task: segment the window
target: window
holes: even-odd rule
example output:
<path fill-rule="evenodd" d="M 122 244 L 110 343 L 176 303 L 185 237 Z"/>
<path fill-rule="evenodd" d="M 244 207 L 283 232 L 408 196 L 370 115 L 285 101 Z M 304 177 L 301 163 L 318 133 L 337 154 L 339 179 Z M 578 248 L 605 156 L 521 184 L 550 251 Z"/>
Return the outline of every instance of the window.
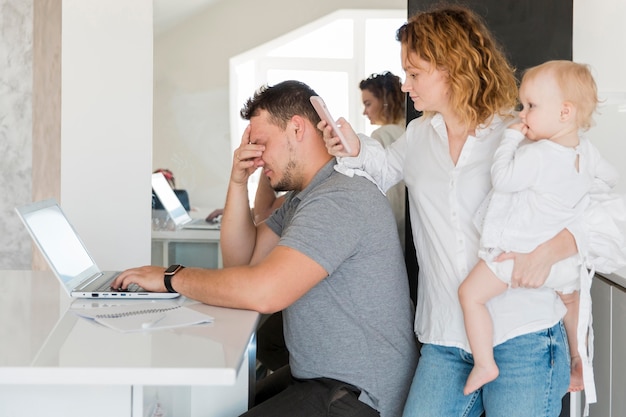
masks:
<path fill-rule="evenodd" d="M 334 117 L 344 116 L 358 132 L 370 133 L 373 128 L 362 114 L 361 94 L 357 84 L 372 73 L 390 71 L 403 78 L 400 56 L 400 45 L 395 38 L 397 29 L 406 21 L 406 10 L 340 10 L 272 41 L 232 58 L 230 64 L 231 147 L 233 151 L 239 146 L 247 121 L 240 119 L 239 112 L 242 105 L 258 87 L 264 84 L 273 84 L 290 79 L 297 79 L 310 85 L 325 101 Z M 250 194 L 253 202 L 258 178 L 251 179 Z"/>

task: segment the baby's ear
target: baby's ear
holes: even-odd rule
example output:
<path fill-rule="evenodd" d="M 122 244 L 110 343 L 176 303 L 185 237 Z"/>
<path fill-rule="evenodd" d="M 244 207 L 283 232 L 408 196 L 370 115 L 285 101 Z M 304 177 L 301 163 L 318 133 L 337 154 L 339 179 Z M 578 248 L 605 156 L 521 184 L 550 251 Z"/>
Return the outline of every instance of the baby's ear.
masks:
<path fill-rule="evenodd" d="M 570 120 L 570 118 L 574 115 L 575 111 L 575 106 L 570 102 L 566 101 L 561 105 L 560 121 L 563 122 Z"/>

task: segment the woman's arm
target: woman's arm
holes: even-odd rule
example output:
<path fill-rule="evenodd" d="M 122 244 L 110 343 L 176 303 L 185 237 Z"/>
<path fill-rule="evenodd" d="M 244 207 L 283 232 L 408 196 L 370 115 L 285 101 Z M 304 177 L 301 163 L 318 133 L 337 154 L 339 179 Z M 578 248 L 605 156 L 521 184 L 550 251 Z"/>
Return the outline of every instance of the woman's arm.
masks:
<path fill-rule="evenodd" d="M 513 252 L 505 253 L 498 257 L 496 261 L 502 261 L 512 259 L 514 264 L 511 280 L 511 287 L 536 288 L 541 287 L 545 282 L 550 272 L 552 265 L 560 261 L 576 254 L 578 250 L 574 236 L 568 229 L 564 229 L 553 238 L 541 244 L 531 252 L 526 254 Z"/>
<path fill-rule="evenodd" d="M 366 176 L 376 184 L 380 190 L 385 191 L 404 179 L 404 160 L 407 154 L 407 136 L 406 132 L 386 149 L 376 140 L 362 134 L 356 135 L 346 120 L 340 117 L 341 129 L 345 136 L 349 138 L 351 145 L 355 138 L 359 145 L 352 146 L 353 152 L 349 155 L 339 150 L 341 146 L 338 138 L 333 137 L 331 129 L 322 121 L 317 125 L 323 132 L 327 148 L 330 154 L 336 156 L 338 166 L 336 170 L 348 176 L 367 174 Z"/>

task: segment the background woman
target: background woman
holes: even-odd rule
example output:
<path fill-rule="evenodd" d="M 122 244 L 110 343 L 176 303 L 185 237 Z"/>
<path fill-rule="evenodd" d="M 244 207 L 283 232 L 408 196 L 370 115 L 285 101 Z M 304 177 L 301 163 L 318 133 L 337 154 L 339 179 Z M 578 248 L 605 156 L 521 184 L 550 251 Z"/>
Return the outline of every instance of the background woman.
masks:
<path fill-rule="evenodd" d="M 364 109 L 363 114 L 369 118 L 371 124 L 380 126 L 371 133 L 371 137 L 377 140 L 384 148 L 391 144 L 405 132 L 405 104 L 406 96 L 402 89 L 402 80 L 391 72 L 386 71 L 378 74 L 373 74 L 359 83 Z M 398 233 L 404 251 L 405 248 L 405 210 L 406 194 L 404 182 L 400 182 L 387 190 L 386 195 L 392 207 L 398 228 Z"/>

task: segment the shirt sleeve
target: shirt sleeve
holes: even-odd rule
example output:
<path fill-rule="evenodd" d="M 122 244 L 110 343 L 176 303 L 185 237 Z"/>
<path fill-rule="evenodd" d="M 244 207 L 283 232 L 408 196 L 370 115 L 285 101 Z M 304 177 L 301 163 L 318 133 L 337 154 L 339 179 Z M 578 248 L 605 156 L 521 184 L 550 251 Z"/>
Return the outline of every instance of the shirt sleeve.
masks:
<path fill-rule="evenodd" d="M 591 201 L 589 208 L 585 211 L 582 224 L 568 228 L 575 238 L 580 252 L 587 253 L 587 261 L 588 267 L 593 267 L 597 272 L 610 273 L 626 266 L 626 244 L 622 231 L 626 222 L 626 206 L 624 202 L 624 196 L 613 193 L 610 193 L 601 197 L 597 195 Z"/>
<path fill-rule="evenodd" d="M 536 152 L 535 142 L 525 146 L 519 146 L 525 137 L 522 133 L 514 129 L 506 129 L 504 136 L 494 155 L 493 164 L 491 170 L 492 182 L 494 190 L 501 192 L 511 193 L 520 191 L 528 188 L 536 182 L 540 165 L 537 158 L 541 158 L 541 152 Z"/>
<path fill-rule="evenodd" d="M 407 133 L 405 132 L 401 137 L 385 148 L 381 143 L 374 139 L 363 134 L 358 134 L 361 145 L 359 154 L 355 157 L 338 157 L 337 161 L 340 168 L 337 170 L 349 176 L 350 170 L 358 170 L 365 171 L 370 179 L 384 192 L 402 180 L 404 175 L 403 169 L 406 152 L 407 142 Z"/>
<path fill-rule="evenodd" d="M 568 230 L 573 234 L 580 253 L 585 254 L 587 266 L 599 272 L 609 273 L 626 266 L 626 242 L 622 231 L 626 229 L 626 196 L 613 192 L 613 188 L 617 183 L 619 175 L 616 169 L 602 157 L 597 149 L 589 144 L 589 156 L 594 174 L 594 182 L 590 194 L 590 203 L 582 218 L 582 222 L 568 226 Z"/>
<path fill-rule="evenodd" d="M 616 168 L 611 164 L 600 154 L 599 150 L 588 141 L 586 141 L 586 146 L 588 149 L 588 153 L 590 160 L 590 164 L 593 168 L 594 178 L 594 184 L 590 192 L 592 195 L 597 194 L 603 194 L 609 192 L 617 185 L 619 178 L 619 174 Z"/>

